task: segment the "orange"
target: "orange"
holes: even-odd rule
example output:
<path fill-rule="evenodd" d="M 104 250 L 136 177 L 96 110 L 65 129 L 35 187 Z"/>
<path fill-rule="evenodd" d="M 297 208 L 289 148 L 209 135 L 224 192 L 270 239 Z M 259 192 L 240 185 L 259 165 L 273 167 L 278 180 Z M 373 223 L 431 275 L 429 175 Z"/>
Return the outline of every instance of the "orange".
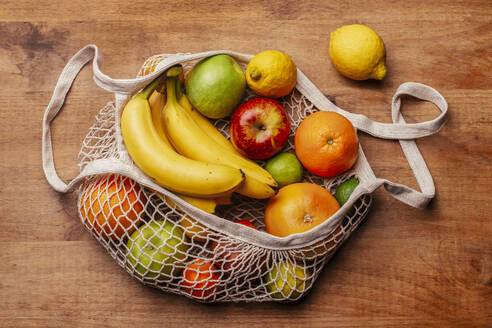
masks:
<path fill-rule="evenodd" d="M 87 227 L 107 239 L 121 240 L 127 234 L 131 234 L 137 227 L 141 220 L 143 213 L 143 206 L 144 202 L 143 193 L 139 185 L 129 178 L 119 175 L 104 175 L 86 187 L 82 192 L 79 199 L 79 206 L 81 215 Z"/>
<path fill-rule="evenodd" d="M 160 63 L 168 57 L 166 57 L 161 55 L 157 55 L 149 58 L 146 60 L 140 70 L 140 76 L 145 76 L 153 72 L 154 72 L 158 65 Z M 184 72 L 180 74 L 180 82 L 183 82 L 184 78 Z"/>
<path fill-rule="evenodd" d="M 271 199 L 267 205 L 265 213 L 265 223 L 267 232 L 279 237 L 285 237 L 292 234 L 305 232 L 321 224 L 333 215 L 340 207 L 334 196 L 326 189 L 318 185 L 311 183 L 294 183 L 281 188 L 277 194 Z M 309 246 L 295 252 L 300 254 L 300 259 L 312 260 L 318 256 L 324 255 L 333 245 L 333 237 L 340 234 L 341 230 L 338 226 L 334 233 L 324 240 L 314 245 Z"/>
<path fill-rule="evenodd" d="M 182 275 L 183 275 L 182 285 L 187 293 L 198 298 L 207 298 L 214 294 L 217 288 L 217 284 L 219 280 L 219 275 L 217 272 L 217 268 L 210 262 L 203 259 L 197 259 L 188 264 L 183 271 Z"/>
<path fill-rule="evenodd" d="M 318 111 L 305 118 L 298 127 L 295 136 L 295 149 L 297 156 L 305 168 L 312 173 L 322 177 L 334 177 L 351 168 L 357 160 L 359 143 L 356 132 L 350 121 L 340 114 L 328 111 Z"/>
<path fill-rule="evenodd" d="M 281 188 L 277 194 L 268 203 L 265 213 L 265 223 L 267 232 L 279 237 L 285 237 L 295 233 L 299 233 L 307 231 L 322 223 L 336 212 L 340 207 L 338 203 L 328 190 L 318 185 L 311 183 L 295 183 Z"/>

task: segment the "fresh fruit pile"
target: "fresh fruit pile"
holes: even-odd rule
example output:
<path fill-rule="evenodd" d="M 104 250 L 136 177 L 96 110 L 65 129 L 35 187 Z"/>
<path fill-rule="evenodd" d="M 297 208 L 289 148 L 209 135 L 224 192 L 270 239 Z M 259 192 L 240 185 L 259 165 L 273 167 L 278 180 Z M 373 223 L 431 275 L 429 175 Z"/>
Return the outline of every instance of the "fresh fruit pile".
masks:
<path fill-rule="evenodd" d="M 291 130 L 290 114 L 285 110 L 279 98 L 289 95 L 294 88 L 297 76 L 296 66 L 290 57 L 278 51 L 265 51 L 252 58 L 244 72 L 232 56 L 221 54 L 199 60 L 185 75 L 182 65 L 173 66 L 152 82 L 127 103 L 121 114 L 121 130 L 124 143 L 134 163 L 158 184 L 173 192 L 183 200 L 207 213 L 214 213 L 218 207 L 234 206 L 234 195 L 265 200 L 264 224 L 266 232 L 278 238 L 305 232 L 325 222 L 344 204 L 357 185 L 352 180 L 333 196 L 326 188 L 310 182 L 302 182 L 304 170 L 322 178 L 332 178 L 349 170 L 357 160 L 359 145 L 355 129 L 345 117 L 335 112 L 315 112 L 304 119 L 295 132 L 294 149 L 286 150 Z M 322 257 L 335 243 L 334 238 L 342 233 L 342 225 L 338 226 L 328 238 L 298 252 L 293 262 L 268 258 L 260 253 L 253 257 L 243 243 L 215 235 L 214 231 L 188 215 L 168 197 L 161 198 L 181 216 L 175 222 L 166 218 L 149 220 L 142 189 L 130 179 L 116 174 L 100 178 L 84 188 L 79 201 L 79 208 L 87 227 L 102 239 L 110 240 L 126 247 L 125 259 L 127 267 L 141 280 L 162 283 L 178 280 L 182 290 L 193 297 L 205 300 L 220 291 L 224 279 L 243 274 L 248 266 L 258 267 L 263 284 L 272 298 L 297 299 L 312 283 L 312 273 L 308 263 Z M 230 140 L 213 124 L 215 119 L 228 120 Z M 196 243 L 207 249 L 197 257 L 188 255 Z M 258 229 L 252 221 L 237 219 L 236 223 L 252 229 Z M 245 94 L 248 89 L 256 95 L 246 99 Z"/>

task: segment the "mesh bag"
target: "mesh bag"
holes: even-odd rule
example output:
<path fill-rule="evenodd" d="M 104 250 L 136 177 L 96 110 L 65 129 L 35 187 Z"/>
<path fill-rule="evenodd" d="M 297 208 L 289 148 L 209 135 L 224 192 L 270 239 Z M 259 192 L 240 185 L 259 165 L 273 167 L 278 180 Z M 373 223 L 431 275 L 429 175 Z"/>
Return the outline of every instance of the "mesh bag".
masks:
<path fill-rule="evenodd" d="M 195 54 L 156 55 L 145 61 L 136 79 L 114 80 L 100 72 L 102 58 L 96 46 L 90 45 L 77 52 L 62 72 L 43 120 L 43 167 L 48 181 L 58 192 L 78 192 L 78 215 L 86 228 L 120 266 L 142 283 L 165 291 L 183 295 L 203 302 L 250 301 L 291 301 L 301 298 L 310 290 L 323 267 L 367 215 L 372 201 L 370 194 L 381 185 L 394 197 L 414 207 L 424 207 L 435 195 L 432 178 L 414 140 L 437 132 L 444 122 L 447 106 L 445 99 L 435 90 L 419 83 L 405 83 L 398 88 L 392 103 L 392 123 L 377 123 L 364 116 L 350 113 L 335 106 L 298 70 L 297 86 L 292 93 L 280 100 L 288 114 L 292 129 L 285 151 L 294 152 L 293 139 L 296 128 L 305 117 L 318 110 L 336 111 L 349 119 L 357 129 L 380 138 L 398 139 L 420 186 L 421 192 L 375 176 L 360 147 L 358 161 L 349 171 L 330 179 L 304 173 L 303 180 L 323 186 L 333 193 L 339 184 L 355 175 L 360 182 L 344 206 L 322 224 L 306 232 L 281 238 L 266 233 L 263 217 L 267 200 L 258 200 L 234 194 L 230 204 L 217 206 L 215 213 L 211 214 L 193 206 L 157 184 L 136 167 L 129 156 L 122 140 L 119 124 L 120 115 L 125 103 L 137 92 L 168 68 L 178 63 L 182 64 L 186 72 L 200 59 L 214 54 L 225 53 L 234 57 L 244 69 L 251 56 L 228 51 L 212 51 Z M 114 94 L 116 98 L 100 110 L 82 145 L 78 159 L 80 174 L 67 184 L 58 177 L 54 166 L 50 127 L 53 120 L 63 105 L 66 95 L 79 71 L 92 59 L 93 63 L 94 81 L 101 87 Z M 442 111 L 434 120 L 407 125 L 400 113 L 401 95 L 408 95 L 432 102 Z M 229 124 L 227 120 L 217 120 L 213 123 L 227 138 Z M 233 222 L 239 219 L 252 221 L 257 230 Z M 255 95 L 248 91 L 247 98 Z"/>

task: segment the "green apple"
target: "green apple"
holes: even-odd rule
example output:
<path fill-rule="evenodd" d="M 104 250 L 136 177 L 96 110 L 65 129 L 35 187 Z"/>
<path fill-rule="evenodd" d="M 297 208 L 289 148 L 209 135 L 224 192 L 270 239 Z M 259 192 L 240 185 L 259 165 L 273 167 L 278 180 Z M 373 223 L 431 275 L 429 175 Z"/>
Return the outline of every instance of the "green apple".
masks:
<path fill-rule="evenodd" d="M 145 224 L 132 233 L 127 243 L 127 265 L 134 270 L 135 274 L 143 278 L 156 278 L 159 280 L 171 280 L 178 275 L 183 263 L 187 256 L 187 252 L 189 248 L 186 237 L 182 228 L 170 221 L 166 220 L 157 220 Z"/>
<path fill-rule="evenodd" d="M 273 298 L 282 299 L 296 299 L 307 289 L 312 285 L 310 270 L 300 263 L 296 262 L 281 261 L 275 263 L 271 269 L 265 277 L 267 288 Z"/>

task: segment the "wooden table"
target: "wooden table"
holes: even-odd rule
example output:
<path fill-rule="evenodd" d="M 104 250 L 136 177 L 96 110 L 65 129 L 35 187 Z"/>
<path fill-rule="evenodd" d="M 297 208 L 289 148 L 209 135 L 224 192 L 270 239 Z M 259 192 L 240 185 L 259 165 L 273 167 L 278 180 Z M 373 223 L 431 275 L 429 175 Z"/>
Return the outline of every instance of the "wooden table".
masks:
<path fill-rule="evenodd" d="M 492 100 L 492 3 L 488 1 L 298 1 L 238 1 L 201 3 L 193 1 L 19 1 L 3 0 L 0 5 L 0 112 L 4 128 L 0 129 L 0 196 L 0 326 L 11 327 L 51 326 L 148 327 L 270 327 L 285 326 L 320 327 L 492 327 L 492 226 L 491 222 Z M 439 90 L 449 102 L 449 119 L 439 134 L 417 140 L 434 178 L 437 194 L 433 202 L 424 210 L 413 209 L 392 198 L 381 189 L 374 193 L 374 208 L 365 221 L 322 272 L 311 293 L 302 301 L 292 304 L 235 304 L 205 305 L 143 286 L 124 272 L 83 228 L 76 215 L 73 195 L 62 195 L 52 190 L 45 180 L 41 165 L 41 119 L 61 70 L 75 52 L 88 43 L 98 44 L 106 59 L 103 71 L 112 77 L 127 78 L 134 76 L 145 59 L 152 54 L 228 49 L 249 53 L 267 49 L 277 49 L 288 53 L 304 73 L 338 106 L 382 122 L 390 122 L 390 100 L 399 84 L 408 81 L 425 83 Z M 386 42 L 389 73 L 384 81 L 355 82 L 338 75 L 328 57 L 329 33 L 343 24 L 362 23 L 375 29 Z M 79 76 L 53 129 L 56 166 L 64 180 L 77 175 L 76 155 L 98 109 L 112 97 L 94 85 L 89 66 Z M 361 133 L 361 143 L 377 175 L 418 188 L 397 142 L 379 140 Z M 438 111 L 429 103 L 405 100 L 404 114 L 409 122 L 423 121 L 436 116 Z"/>

